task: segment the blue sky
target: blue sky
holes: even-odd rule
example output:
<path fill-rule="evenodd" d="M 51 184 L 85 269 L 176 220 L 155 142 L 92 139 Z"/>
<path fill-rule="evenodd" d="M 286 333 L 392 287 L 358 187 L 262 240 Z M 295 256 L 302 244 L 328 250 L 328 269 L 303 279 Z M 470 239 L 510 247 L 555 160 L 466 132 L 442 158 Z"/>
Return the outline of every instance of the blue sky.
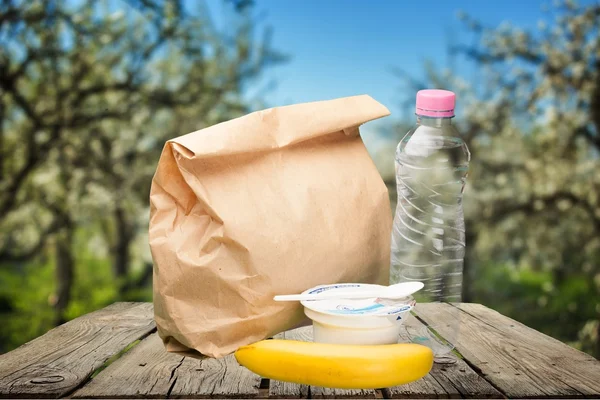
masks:
<path fill-rule="evenodd" d="M 525 29 L 537 29 L 538 21 L 546 21 L 550 26 L 553 15 L 544 9 L 552 8 L 552 1 L 528 0 L 414 0 L 255 0 L 255 12 L 265 24 L 274 28 L 273 46 L 291 56 L 289 63 L 270 69 L 265 78 L 276 81 L 276 86 L 264 95 L 269 106 L 275 106 L 361 94 L 368 94 L 391 109 L 392 117 L 379 122 L 366 124 L 361 132 L 371 150 L 377 147 L 379 125 L 402 117 L 401 101 L 414 98 L 414 94 L 402 90 L 401 81 L 390 73 L 391 67 L 398 66 L 414 76 L 422 76 L 424 60 L 429 59 L 441 67 L 447 67 L 446 49 L 451 39 L 456 43 L 469 43 L 474 39 L 456 15 L 461 10 L 488 26 L 495 27 L 504 22 Z M 222 21 L 222 0 L 207 0 L 217 24 Z M 469 74 L 469 66 L 457 59 L 456 68 L 462 74 Z M 599 0 L 581 0 L 579 4 L 588 4 Z"/>
<path fill-rule="evenodd" d="M 526 0 L 505 0 L 501 1 L 483 0 L 421 0 L 417 1 L 381 0 L 255 0 L 256 12 L 274 31 L 273 46 L 290 55 L 290 62 L 271 70 L 267 77 L 276 80 L 277 86 L 266 95 L 270 105 L 279 105 L 366 93 L 371 95 L 394 111 L 407 94 L 400 91 L 399 81 L 389 71 L 394 66 L 398 66 L 417 76 L 421 74 L 423 60 L 430 59 L 442 66 L 446 66 L 446 49 L 451 35 L 459 42 L 469 41 L 470 35 L 456 16 L 461 9 L 489 26 L 497 26 L 504 21 L 523 28 L 536 28 L 538 21 L 549 19 L 549 14 L 542 11 L 542 4 L 551 5 L 550 1 Z M 219 0 L 209 0 L 213 4 Z"/>

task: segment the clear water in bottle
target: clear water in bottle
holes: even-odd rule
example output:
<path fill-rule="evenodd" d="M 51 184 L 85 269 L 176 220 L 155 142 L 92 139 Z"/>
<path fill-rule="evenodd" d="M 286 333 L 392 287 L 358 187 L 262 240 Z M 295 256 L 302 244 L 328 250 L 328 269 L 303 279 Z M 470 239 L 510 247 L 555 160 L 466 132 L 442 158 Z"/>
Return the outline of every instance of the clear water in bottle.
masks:
<path fill-rule="evenodd" d="M 460 326 L 460 310 L 449 305 L 438 305 L 434 314 L 428 303 L 457 302 L 461 301 L 463 263 L 465 252 L 465 229 L 462 202 L 463 192 L 468 170 L 470 155 L 466 145 L 451 122 L 454 115 L 455 96 L 452 92 L 441 90 L 423 90 L 417 93 L 417 125 L 406 134 L 397 147 L 395 161 L 398 201 L 393 226 L 391 256 L 391 282 L 420 281 L 426 285 L 416 296 L 417 303 L 416 314 L 422 314 L 430 327 L 417 329 L 407 324 L 407 334 L 412 341 L 430 346 L 434 351 L 438 362 L 447 362 L 453 358 L 449 354 L 457 340 Z"/>

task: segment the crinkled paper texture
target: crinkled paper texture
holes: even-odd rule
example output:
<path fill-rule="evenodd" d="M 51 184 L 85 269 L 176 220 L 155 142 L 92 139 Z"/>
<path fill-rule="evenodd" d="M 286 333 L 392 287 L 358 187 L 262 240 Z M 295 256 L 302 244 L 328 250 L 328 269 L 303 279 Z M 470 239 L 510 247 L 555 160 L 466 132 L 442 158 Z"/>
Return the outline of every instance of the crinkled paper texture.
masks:
<path fill-rule="evenodd" d="M 262 110 L 170 140 L 165 144 L 151 187 L 151 214 L 149 237 L 154 264 L 153 285 L 155 318 L 159 334 L 168 351 L 194 356 L 223 357 L 238 348 L 306 323 L 301 304 L 295 302 L 274 302 L 273 295 L 298 293 L 316 285 L 344 282 L 358 282 L 388 284 L 390 241 L 392 219 L 387 190 L 360 137 L 358 127 L 365 122 L 389 115 L 389 110 L 367 95 Z"/>

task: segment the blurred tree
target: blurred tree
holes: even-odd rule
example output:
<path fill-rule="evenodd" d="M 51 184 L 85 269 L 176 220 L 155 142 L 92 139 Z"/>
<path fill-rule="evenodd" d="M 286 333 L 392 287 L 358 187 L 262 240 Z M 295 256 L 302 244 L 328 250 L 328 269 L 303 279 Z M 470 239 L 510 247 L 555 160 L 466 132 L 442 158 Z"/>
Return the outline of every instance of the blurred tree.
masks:
<path fill-rule="evenodd" d="M 18 274 L 32 273 L 26 264 L 37 258 L 54 265 L 56 281 L 50 301 L 55 309 L 55 323 L 68 319 L 74 285 L 83 278 L 76 275 L 81 251 L 76 245 L 95 246 L 95 252 L 110 257 L 114 276 L 121 298 L 131 290 L 149 283 L 151 264 L 147 262 L 137 276 L 132 277 L 131 265 L 142 264 L 141 257 L 132 257 L 133 245 L 146 232 L 149 187 L 160 152 L 166 139 L 243 114 L 252 106 L 241 92 L 267 67 L 283 60 L 283 56 L 270 48 L 270 31 L 258 38 L 249 2 L 235 2 L 230 8 L 227 34 L 220 32 L 212 23 L 206 9 L 188 10 L 181 1 L 157 0 L 131 0 L 118 3 L 100 0 L 81 2 L 4 0 L 0 4 L 0 190 L 0 265 Z M 17 302 L 11 293 L 2 299 L 0 313 L 13 312 Z M 9 290 L 0 286 L 0 297 Z"/>
<path fill-rule="evenodd" d="M 553 9 L 554 24 L 547 27 L 541 23 L 538 31 L 530 32 L 505 24 L 495 29 L 486 28 L 475 20 L 462 15 L 477 40 L 474 46 L 455 46 L 452 51 L 476 61 L 476 79 L 466 80 L 451 71 L 439 72 L 433 64 L 427 63 L 427 78 L 422 81 L 398 72 L 413 91 L 429 87 L 445 88 L 457 92 L 460 129 L 472 153 L 472 164 L 465 197 L 468 254 L 465 265 L 464 301 L 484 301 L 512 316 L 565 341 L 578 342 L 577 346 L 600 358 L 600 173 L 600 78 L 600 5 L 579 6 L 569 0 Z M 529 293 L 516 290 L 515 285 L 525 284 Z M 504 291 L 501 279 L 511 281 Z M 538 282 L 534 276 L 545 278 Z"/>

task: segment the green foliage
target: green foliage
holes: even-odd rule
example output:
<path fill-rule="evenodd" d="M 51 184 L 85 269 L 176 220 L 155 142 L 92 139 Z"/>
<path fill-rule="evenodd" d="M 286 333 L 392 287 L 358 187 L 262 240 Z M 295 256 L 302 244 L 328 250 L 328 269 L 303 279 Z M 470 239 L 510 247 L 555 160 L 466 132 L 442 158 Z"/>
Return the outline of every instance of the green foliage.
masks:
<path fill-rule="evenodd" d="M 146 238 L 149 211 L 148 194 L 158 159 L 166 140 L 240 115 L 252 109 L 254 100 L 244 97 L 244 90 L 269 66 L 284 60 L 284 56 L 270 48 L 270 32 L 258 26 L 251 13 L 252 1 L 226 2 L 227 33 L 218 31 L 203 6 L 176 0 L 56 2 L 9 0 L 0 2 L 0 273 L 0 316 L 9 322 L 0 325 L 0 351 L 6 351 L 65 321 L 119 300 L 151 301 L 152 265 Z"/>
<path fill-rule="evenodd" d="M 600 306 L 597 300 L 600 296 L 597 286 L 584 275 L 573 275 L 557 282 L 550 271 L 536 271 L 527 267 L 515 267 L 514 265 L 489 263 L 478 266 L 472 288 L 474 301 L 487 305 L 503 314 L 508 315 L 530 327 L 545 333 L 582 350 L 591 351 L 594 345 L 593 337 L 579 337 L 580 330 L 591 320 L 595 319 Z"/>
<path fill-rule="evenodd" d="M 10 301 L 8 311 L 5 306 L 0 313 L 1 326 L 0 331 L 0 351 L 7 351 L 44 333 L 53 326 L 54 311 L 49 305 L 55 284 L 53 266 L 49 263 L 42 264 L 36 263 L 30 263 L 25 266 L 12 266 L 2 265 L 0 269 L 0 294 L 2 298 Z"/>
<path fill-rule="evenodd" d="M 66 315 L 67 319 L 71 319 L 109 305 L 118 297 L 118 285 L 115 285 L 115 278 L 111 271 L 110 260 L 104 257 L 100 257 L 91 249 L 85 244 L 91 235 L 89 231 L 81 230 L 77 235 L 75 247 L 79 250 L 75 253 L 76 259 L 75 280 L 76 284 L 72 287 L 71 294 L 72 298 L 66 311 Z"/>
<path fill-rule="evenodd" d="M 0 296 L 9 299 L 11 310 L 2 312 L 0 320 L 5 321 L 0 328 L 0 350 L 7 351 L 46 332 L 54 326 L 56 291 L 55 266 L 51 253 L 39 258 L 46 260 L 42 263 L 32 262 L 20 265 L 0 265 Z M 97 254 L 85 245 L 92 232 L 82 230 L 77 233 L 75 283 L 71 291 L 71 300 L 66 311 L 66 319 L 71 319 L 109 305 L 118 298 L 118 288 L 111 270 L 110 260 Z M 139 301 L 151 301 L 151 287 L 141 288 L 130 294 L 126 300 Z"/>

